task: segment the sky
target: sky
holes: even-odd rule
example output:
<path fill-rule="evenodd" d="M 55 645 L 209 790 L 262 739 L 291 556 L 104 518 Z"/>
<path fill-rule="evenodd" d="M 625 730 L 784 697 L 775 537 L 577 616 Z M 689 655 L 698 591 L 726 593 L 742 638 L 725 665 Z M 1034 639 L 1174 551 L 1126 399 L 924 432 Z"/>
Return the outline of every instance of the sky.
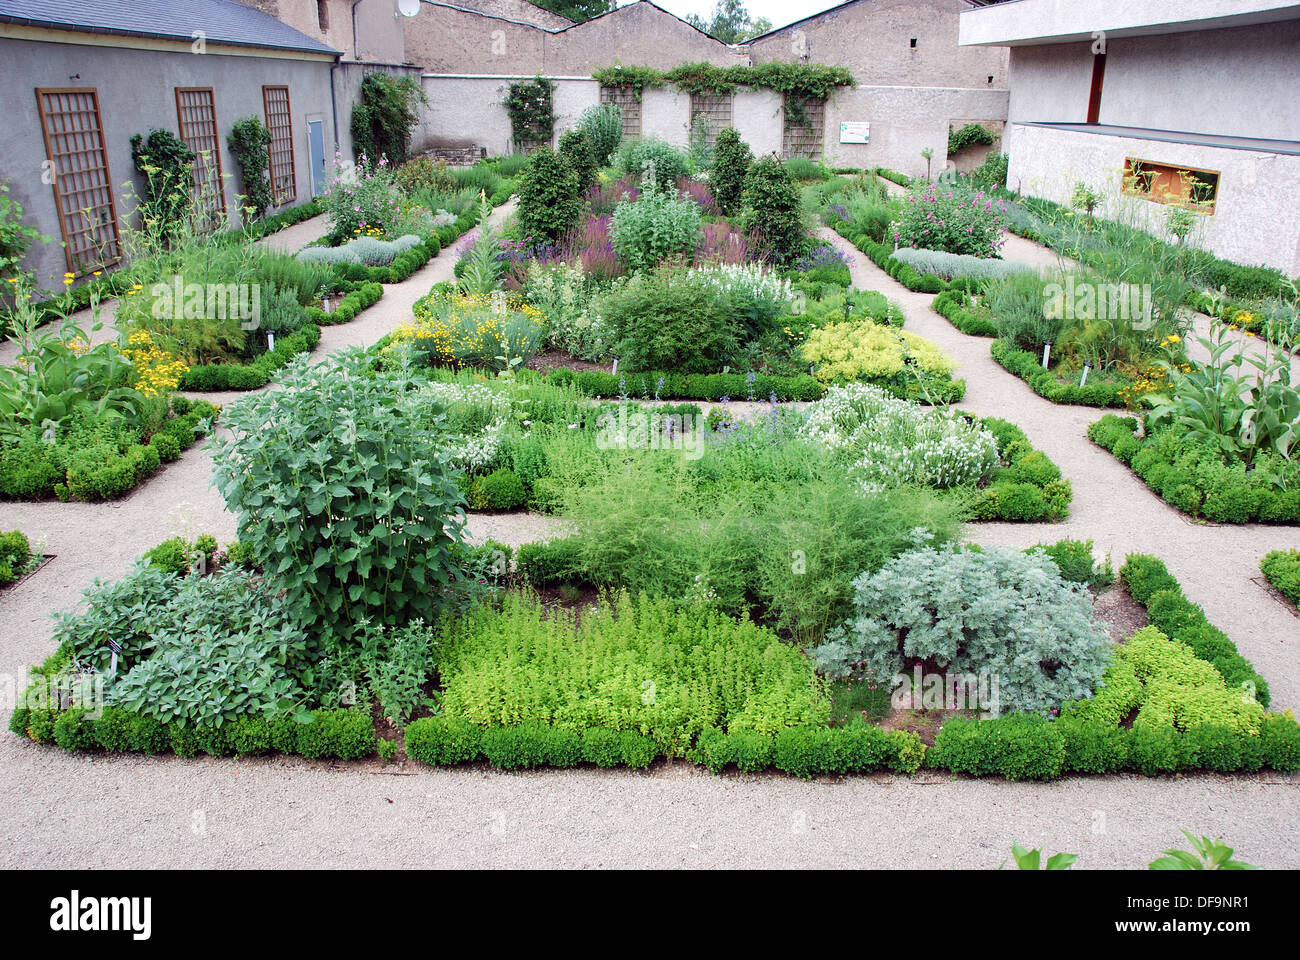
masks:
<path fill-rule="evenodd" d="M 773 23 L 774 28 L 786 25 L 839 5 L 844 0 L 746 0 L 746 6 L 753 18 L 765 17 Z M 683 18 L 688 14 L 695 13 L 710 19 L 715 4 L 714 0 L 654 0 L 658 5 Z"/>

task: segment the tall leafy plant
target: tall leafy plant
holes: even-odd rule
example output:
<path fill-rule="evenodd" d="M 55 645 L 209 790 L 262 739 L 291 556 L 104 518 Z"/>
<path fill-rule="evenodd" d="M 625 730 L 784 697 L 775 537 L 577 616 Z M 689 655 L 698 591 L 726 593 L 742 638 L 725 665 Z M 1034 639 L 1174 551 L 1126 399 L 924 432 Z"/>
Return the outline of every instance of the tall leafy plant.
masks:
<path fill-rule="evenodd" d="M 756 162 L 746 178 L 743 199 L 746 210 L 745 225 L 755 232 L 766 246 L 768 255 L 777 262 L 786 263 L 802 253 L 806 233 L 803 222 L 801 196 L 794 180 L 778 156 L 768 155 Z"/>
<path fill-rule="evenodd" d="M 711 181 L 715 199 L 725 215 L 735 214 L 739 209 L 747 177 L 753 162 L 752 150 L 742 139 L 738 131 L 732 127 L 726 127 L 719 132 L 715 143 Z"/>
<path fill-rule="evenodd" d="M 239 539 L 256 563 L 281 590 L 306 629 L 350 641 L 362 624 L 402 625 L 420 616 L 431 620 L 450 599 L 460 579 L 456 556 L 464 525 L 463 502 L 449 464 L 448 442 L 440 432 L 441 408 L 437 401 L 417 398 L 407 372 L 374 377 L 363 355 L 354 351 L 313 367 L 300 361 L 288 368 L 282 392 L 251 395 L 223 412 L 230 433 L 214 442 L 214 482 L 238 520 Z"/>
<path fill-rule="evenodd" d="M 523 174 L 518 191 L 518 223 L 525 236 L 535 242 L 549 241 L 556 242 L 576 224 L 582 208 L 579 192 L 577 175 L 563 156 L 544 146 L 536 151 L 530 158 Z"/>

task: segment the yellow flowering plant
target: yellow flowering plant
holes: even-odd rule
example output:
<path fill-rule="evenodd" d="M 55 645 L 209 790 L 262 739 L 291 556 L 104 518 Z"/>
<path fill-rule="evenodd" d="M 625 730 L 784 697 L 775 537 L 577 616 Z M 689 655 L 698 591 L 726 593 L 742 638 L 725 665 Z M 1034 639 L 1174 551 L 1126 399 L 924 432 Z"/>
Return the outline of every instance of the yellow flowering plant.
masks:
<path fill-rule="evenodd" d="M 814 365 L 814 376 L 823 383 L 841 383 L 862 380 L 887 380 L 904 374 L 911 361 L 922 373 L 943 377 L 950 376 L 956 364 L 934 344 L 914 334 L 868 320 L 835 323 L 811 331 L 801 350 L 804 360 Z"/>
<path fill-rule="evenodd" d="M 525 365 L 539 350 L 544 340 L 546 327 L 543 315 L 535 308 L 498 292 L 487 296 L 469 296 L 459 293 L 435 294 L 416 302 L 413 321 L 401 325 L 394 331 L 389 350 L 407 350 L 417 359 L 429 364 L 485 368 L 502 371 Z"/>

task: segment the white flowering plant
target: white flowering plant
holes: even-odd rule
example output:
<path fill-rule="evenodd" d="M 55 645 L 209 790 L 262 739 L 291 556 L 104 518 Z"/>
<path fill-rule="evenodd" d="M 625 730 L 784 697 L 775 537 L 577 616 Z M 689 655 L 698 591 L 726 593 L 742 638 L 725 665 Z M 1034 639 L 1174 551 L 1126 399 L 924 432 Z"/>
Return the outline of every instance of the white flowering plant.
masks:
<path fill-rule="evenodd" d="M 801 433 L 827 447 L 838 461 L 845 463 L 864 492 L 876 492 L 908 484 L 918 484 L 937 489 L 977 486 L 988 481 L 999 463 L 998 442 L 991 432 L 950 412 L 930 409 L 898 398 L 871 384 L 853 383 L 831 388 L 823 398 L 809 407 Z"/>

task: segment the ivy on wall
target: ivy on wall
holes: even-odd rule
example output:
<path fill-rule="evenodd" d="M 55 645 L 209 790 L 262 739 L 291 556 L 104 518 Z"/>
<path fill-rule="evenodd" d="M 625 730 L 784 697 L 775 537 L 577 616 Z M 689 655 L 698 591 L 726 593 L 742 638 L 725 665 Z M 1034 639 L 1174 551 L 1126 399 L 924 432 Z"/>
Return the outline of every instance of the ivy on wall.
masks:
<path fill-rule="evenodd" d="M 549 144 L 553 138 L 555 121 L 554 100 L 555 82 L 538 75 L 531 81 L 518 81 L 511 84 L 504 104 L 511 121 L 513 140 L 519 146 L 542 143 Z"/>
<path fill-rule="evenodd" d="M 817 64 L 771 62 L 753 66 L 738 65 L 722 67 L 702 62 L 683 64 L 665 72 L 650 67 L 617 65 L 592 72 L 592 77 L 605 86 L 631 88 L 639 95 L 647 88 L 661 88 L 671 83 L 685 93 L 720 96 L 733 93 L 739 86 L 766 89 L 786 95 L 787 100 L 822 99 L 839 87 L 857 87 L 856 80 L 847 68 Z"/>
<path fill-rule="evenodd" d="M 995 143 L 997 138 L 996 134 L 979 124 L 971 122 L 956 130 L 950 129 L 948 144 L 948 154 L 954 154 L 967 147 L 975 145 L 991 145 Z"/>

